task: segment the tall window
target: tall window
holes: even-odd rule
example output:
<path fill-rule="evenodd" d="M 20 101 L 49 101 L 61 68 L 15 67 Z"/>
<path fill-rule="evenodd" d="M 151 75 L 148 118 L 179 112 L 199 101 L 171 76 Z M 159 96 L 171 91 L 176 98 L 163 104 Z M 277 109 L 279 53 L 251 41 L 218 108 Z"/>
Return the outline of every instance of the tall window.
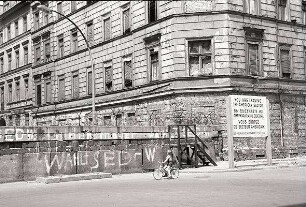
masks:
<path fill-rule="evenodd" d="M 40 101 L 42 101 L 42 97 L 40 96 L 42 96 L 41 83 L 40 82 L 36 84 L 36 105 L 39 106 L 40 106 L 42 102 Z"/>
<path fill-rule="evenodd" d="M 12 101 L 12 83 L 8 84 L 8 102 L 11 103 Z"/>
<path fill-rule="evenodd" d="M 23 18 L 23 32 L 26 32 L 27 30 L 27 16 L 26 14 Z"/>
<path fill-rule="evenodd" d="M 125 61 L 124 62 L 124 86 L 125 88 L 129 88 L 133 86 L 133 75 L 132 64 L 131 60 L 127 60 Z"/>
<path fill-rule="evenodd" d="M 153 22 L 157 20 L 157 1 L 153 0 L 154 1 L 148 1 L 148 17 L 149 23 Z"/>
<path fill-rule="evenodd" d="M 72 97 L 74 98 L 78 98 L 79 96 L 79 76 L 78 71 L 77 71 L 73 73 L 72 76 Z"/>
<path fill-rule="evenodd" d="M 91 21 L 87 23 L 87 39 L 90 44 L 92 44 L 94 40 L 94 32 L 93 21 Z"/>
<path fill-rule="evenodd" d="M 35 64 L 40 64 L 41 58 L 41 53 L 40 42 L 38 42 L 35 46 Z"/>
<path fill-rule="evenodd" d="M 27 113 L 25 116 L 25 126 L 29 126 L 29 115 Z"/>
<path fill-rule="evenodd" d="M 110 39 L 111 37 L 111 28 L 110 21 L 110 17 L 109 17 L 105 19 L 104 20 L 104 39 L 105 41 Z"/>
<path fill-rule="evenodd" d="M 46 77 L 45 82 L 45 102 L 47 103 L 51 103 L 52 99 L 52 92 L 51 81 L 51 77 L 49 76 L 50 77 Z"/>
<path fill-rule="evenodd" d="M 19 28 L 18 21 L 16 21 L 15 24 L 15 35 L 16 37 L 19 33 Z"/>
<path fill-rule="evenodd" d="M 4 71 L 4 61 L 3 57 L 0 57 L 0 73 L 1 75 Z"/>
<path fill-rule="evenodd" d="M 43 12 L 43 17 L 44 25 L 47 25 L 49 22 L 49 12 Z M 44 3 L 44 7 L 45 6 L 48 8 L 49 7 L 48 2 L 48 1 Z"/>
<path fill-rule="evenodd" d="M 44 42 L 44 48 L 45 60 L 46 62 L 50 61 L 51 56 L 50 45 L 50 39 L 46 39 Z"/>
<path fill-rule="evenodd" d="M 77 36 L 78 34 L 76 30 L 73 30 L 71 33 L 71 52 L 76 52 L 78 49 L 78 38 Z"/>
<path fill-rule="evenodd" d="M 59 76 L 59 80 L 58 91 L 58 100 L 60 101 L 65 99 L 65 77 L 63 76 Z"/>
<path fill-rule="evenodd" d="M 28 48 L 26 45 L 24 48 L 24 65 L 28 64 Z"/>
<path fill-rule="evenodd" d="M 11 38 L 11 31 L 10 24 L 7 28 L 7 39 L 10 40 Z"/>
<path fill-rule="evenodd" d="M 283 20 L 284 21 L 288 19 L 288 11 L 287 4 L 287 0 L 278 0 L 278 18 L 279 20 Z"/>
<path fill-rule="evenodd" d="M 77 9 L 76 4 L 78 2 L 74 1 L 71 1 L 71 12 L 73 12 Z"/>
<path fill-rule="evenodd" d="M 58 36 L 58 56 L 59 58 L 64 56 L 64 42 L 63 35 L 59 35 L 61 36 Z"/>
<path fill-rule="evenodd" d="M 15 122 L 16 126 L 20 126 L 20 116 L 18 113 L 15 117 Z"/>
<path fill-rule="evenodd" d="M 280 48 L 280 54 L 279 52 L 280 58 L 280 69 L 281 77 L 286 78 L 292 78 L 291 67 L 290 47 L 289 45 L 281 45 Z"/>
<path fill-rule="evenodd" d="M 112 67 L 109 63 L 105 68 L 105 90 L 108 91 L 112 91 L 113 89 L 113 72 Z"/>
<path fill-rule="evenodd" d="M 40 25 L 39 24 L 39 12 L 36 12 L 34 15 L 34 28 L 35 30 L 39 29 Z"/>
<path fill-rule="evenodd" d="M 8 70 L 9 70 L 13 69 L 11 68 L 12 64 L 12 56 L 10 52 L 8 55 Z"/>
<path fill-rule="evenodd" d="M 190 41 L 188 46 L 189 54 L 189 71 L 191 76 L 204 75 L 211 75 L 213 71 L 212 70 L 212 55 L 211 44 L 211 40 L 202 40 L 200 41 Z"/>
<path fill-rule="evenodd" d="M 302 16 L 303 24 L 306 24 L 306 1 L 303 1 L 302 4 Z"/>
<path fill-rule="evenodd" d="M 87 74 L 87 91 L 88 95 L 91 95 L 92 93 L 92 71 L 89 71 Z"/>
<path fill-rule="evenodd" d="M 3 33 L 4 32 L 0 31 L 0 44 L 3 44 Z"/>
<path fill-rule="evenodd" d="M 18 81 L 16 81 L 15 84 L 16 100 L 16 101 L 20 101 L 20 82 Z"/>
<path fill-rule="evenodd" d="M 57 3 L 57 12 L 61 13 L 62 14 L 63 13 L 62 8 L 62 2 L 58 2 L 60 3 Z M 62 16 L 58 14 L 58 19 L 62 17 Z"/>
<path fill-rule="evenodd" d="M 149 53 L 150 59 L 150 80 L 153 81 L 158 79 L 159 62 L 159 55 L 158 51 L 154 51 L 154 49 L 150 49 Z"/>
<path fill-rule="evenodd" d="M 306 78 L 306 45 L 304 48 L 304 66 L 305 80 Z"/>
<path fill-rule="evenodd" d="M 130 23 L 130 8 L 128 7 L 124 9 L 123 12 L 123 34 L 129 33 L 131 29 L 130 26 L 131 28 Z"/>
<path fill-rule="evenodd" d="M 28 99 L 29 83 L 28 79 L 24 79 L 24 84 L 25 90 L 24 91 L 25 99 Z"/>
<path fill-rule="evenodd" d="M 16 68 L 19 68 L 19 64 L 20 60 L 19 50 L 17 50 L 16 49 L 15 54 Z"/>
<path fill-rule="evenodd" d="M 250 14 L 257 15 L 259 14 L 260 0 L 244 0 L 244 6 L 245 12 Z"/>
<path fill-rule="evenodd" d="M 3 85 L 0 89 L 0 94 L 1 108 L 2 112 L 4 109 L 4 87 Z"/>

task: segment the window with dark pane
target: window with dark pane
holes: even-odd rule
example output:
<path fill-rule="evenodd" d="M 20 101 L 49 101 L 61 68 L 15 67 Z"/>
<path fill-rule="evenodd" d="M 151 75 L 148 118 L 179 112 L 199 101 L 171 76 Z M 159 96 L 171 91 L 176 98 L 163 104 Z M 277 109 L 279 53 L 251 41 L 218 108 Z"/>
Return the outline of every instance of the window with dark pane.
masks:
<path fill-rule="evenodd" d="M 286 10 L 287 0 L 279 0 L 278 5 L 278 19 L 281 20 L 285 20 L 286 18 Z"/>
<path fill-rule="evenodd" d="M 45 82 L 45 102 L 47 103 L 51 103 L 52 101 L 52 92 L 51 79 L 52 78 L 48 77 Z"/>
<path fill-rule="evenodd" d="M 20 59 L 19 50 L 16 50 L 15 52 L 15 56 L 16 68 L 19 68 L 20 64 L 19 66 Z"/>
<path fill-rule="evenodd" d="M 127 61 L 124 61 L 124 87 L 129 88 L 133 86 L 133 75 L 132 64 L 131 60 Z"/>
<path fill-rule="evenodd" d="M 35 45 L 35 63 L 38 64 L 40 63 L 41 58 L 41 54 L 40 41 L 39 43 Z"/>
<path fill-rule="evenodd" d="M 20 101 L 20 82 L 18 81 L 16 81 L 15 84 L 16 100 L 16 101 Z"/>
<path fill-rule="evenodd" d="M 15 122 L 16 126 L 20 126 L 20 116 L 18 113 L 15 117 Z"/>
<path fill-rule="evenodd" d="M 113 71 L 111 66 L 107 66 L 106 68 L 105 66 L 105 87 L 106 91 L 112 91 L 113 89 Z"/>
<path fill-rule="evenodd" d="M 188 52 L 189 50 L 189 71 L 191 76 L 205 75 L 209 75 L 212 74 L 212 61 L 211 44 L 211 40 L 204 40 L 200 41 L 190 41 L 188 47 L 189 47 Z"/>
<path fill-rule="evenodd" d="M 16 21 L 15 24 L 15 35 L 16 37 L 19 33 L 19 28 L 18 21 Z"/>
<path fill-rule="evenodd" d="M 58 56 L 59 58 L 64 56 L 64 40 L 63 35 L 60 35 L 58 38 Z"/>
<path fill-rule="evenodd" d="M 116 126 L 122 126 L 123 123 L 122 114 L 117 114 L 116 117 Z"/>
<path fill-rule="evenodd" d="M 39 12 L 36 12 L 34 15 L 34 28 L 35 30 L 39 29 L 40 25 L 39 24 Z"/>
<path fill-rule="evenodd" d="M 153 22 L 157 20 L 157 2 L 155 1 L 148 1 L 148 17 L 149 23 Z"/>
<path fill-rule="evenodd" d="M 24 79 L 24 83 L 25 91 L 24 89 L 25 95 L 25 99 L 29 98 L 28 97 L 29 86 L 29 82 L 28 79 Z"/>
<path fill-rule="evenodd" d="M 27 30 L 27 16 L 26 14 L 23 18 L 23 32 L 26 32 Z"/>
<path fill-rule="evenodd" d="M 12 66 L 12 56 L 10 52 L 8 55 L 8 70 L 9 70 L 13 69 L 11 68 Z"/>
<path fill-rule="evenodd" d="M 76 30 L 74 30 L 73 32 L 72 30 L 71 37 L 71 52 L 76 52 L 78 49 L 78 34 Z"/>
<path fill-rule="evenodd" d="M 1 97 L 0 96 L 1 105 L 1 109 L 3 112 L 4 108 L 4 87 L 3 85 L 0 89 L 1 91 L 0 90 L 0 95 Z"/>
<path fill-rule="evenodd" d="M 0 73 L 1 75 L 4 71 L 4 60 L 2 56 L 0 59 Z"/>
<path fill-rule="evenodd" d="M 8 97 L 8 101 L 9 103 L 12 102 L 12 84 L 11 82 L 8 86 L 8 93 L 9 91 Z"/>
<path fill-rule="evenodd" d="M 105 116 L 103 117 L 104 125 L 107 126 L 111 126 L 112 125 L 111 122 L 111 116 Z"/>
<path fill-rule="evenodd" d="M 87 75 L 87 91 L 88 95 L 91 95 L 92 93 L 92 71 L 89 71 Z"/>
<path fill-rule="evenodd" d="M 10 24 L 7 28 L 7 39 L 10 40 L 11 38 L 11 31 Z"/>
<path fill-rule="evenodd" d="M 58 2 L 60 3 L 57 3 L 57 12 L 58 12 L 62 14 L 63 13 L 62 10 L 62 2 Z M 58 16 L 57 15 L 58 19 L 62 17 L 60 14 L 57 14 Z"/>
<path fill-rule="evenodd" d="M 28 64 L 28 47 L 24 47 L 24 65 Z"/>
<path fill-rule="evenodd" d="M 92 44 L 94 40 L 94 28 L 93 21 L 92 21 L 88 23 L 87 24 L 87 38 L 88 42 Z"/>
<path fill-rule="evenodd" d="M 42 96 L 41 98 L 42 94 L 41 83 L 37 84 L 36 85 L 36 105 L 40 106 L 42 102 Z"/>
<path fill-rule="evenodd" d="M 306 1 L 303 1 L 302 4 L 302 18 L 303 24 L 306 24 Z"/>
<path fill-rule="evenodd" d="M 51 56 L 50 45 L 50 40 L 49 39 L 44 42 L 45 50 L 45 61 L 50 61 Z"/>

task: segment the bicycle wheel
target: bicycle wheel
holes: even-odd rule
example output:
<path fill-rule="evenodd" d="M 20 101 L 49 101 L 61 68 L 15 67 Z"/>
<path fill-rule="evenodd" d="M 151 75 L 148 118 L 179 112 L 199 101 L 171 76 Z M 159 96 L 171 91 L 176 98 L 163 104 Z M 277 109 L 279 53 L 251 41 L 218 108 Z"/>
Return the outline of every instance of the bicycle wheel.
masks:
<path fill-rule="evenodd" d="M 170 174 L 171 172 L 171 177 L 174 178 L 174 179 L 179 177 L 179 170 L 176 168 L 171 169 L 171 170 Z"/>
<path fill-rule="evenodd" d="M 161 179 L 163 175 L 162 171 L 158 168 L 159 169 L 155 169 L 153 172 L 153 176 L 156 180 L 160 180 Z"/>

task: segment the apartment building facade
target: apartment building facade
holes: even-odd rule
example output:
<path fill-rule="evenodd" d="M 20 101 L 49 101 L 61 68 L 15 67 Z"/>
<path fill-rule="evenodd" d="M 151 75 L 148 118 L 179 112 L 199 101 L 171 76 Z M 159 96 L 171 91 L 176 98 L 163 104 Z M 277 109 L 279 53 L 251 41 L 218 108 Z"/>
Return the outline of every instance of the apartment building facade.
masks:
<path fill-rule="evenodd" d="M 306 147 L 306 26 L 306 2 L 299 0 L 258 1 L 254 0 L 203 0 L 198 1 L 46 1 L 41 3 L 51 9 L 62 13 L 72 20 L 82 31 L 89 42 L 94 59 L 97 123 L 102 126 L 155 126 L 173 124 L 197 124 L 204 136 L 218 130 L 226 138 L 226 96 L 234 94 L 266 96 L 270 102 L 270 112 L 272 143 L 274 148 L 288 148 Z M 92 125 L 92 82 L 93 78 L 90 59 L 85 42 L 81 34 L 71 22 L 55 13 L 39 11 L 32 1 L 30 14 L 31 30 L 29 44 L 33 45 L 31 52 L 32 60 L 29 87 L 32 107 L 30 117 L 34 126 L 53 125 Z M 238 147 L 261 145 L 255 139 L 239 139 Z M 3 84 L 9 88 L 10 80 L 15 84 L 16 80 L 3 74 Z M 7 54 L 8 47 L 3 50 Z"/>
<path fill-rule="evenodd" d="M 3 5 L 2 12 L 0 16 L 0 102 L 0 107 L 1 111 L 0 118 L 0 126 L 13 125 L 19 126 L 22 125 L 30 125 L 30 120 L 32 107 L 31 94 L 31 83 L 32 79 L 31 72 L 31 45 L 30 4 L 29 2 L 13 1 L 3 1 Z"/>

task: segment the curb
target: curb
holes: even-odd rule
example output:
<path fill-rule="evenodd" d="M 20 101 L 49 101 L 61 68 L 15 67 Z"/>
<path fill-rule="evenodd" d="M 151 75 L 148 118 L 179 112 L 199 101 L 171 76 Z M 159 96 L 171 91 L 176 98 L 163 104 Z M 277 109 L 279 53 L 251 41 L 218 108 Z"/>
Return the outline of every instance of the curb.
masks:
<path fill-rule="evenodd" d="M 86 180 L 99 179 L 108 178 L 112 178 L 112 174 L 110 173 L 91 173 L 89 174 L 82 174 L 68 175 L 56 176 L 42 177 L 38 177 L 36 180 L 37 183 L 43 183 L 47 184 L 54 183 L 66 182 L 75 181 Z"/>
<path fill-rule="evenodd" d="M 180 171 L 180 173 L 186 174 L 190 174 L 207 173 L 217 173 L 234 172 L 241 172 L 257 170 L 272 169 L 292 168 L 306 167 L 306 164 L 302 164 L 304 165 L 289 165 L 271 166 L 258 167 L 254 166 L 255 167 L 249 167 L 245 168 L 241 167 L 230 169 L 216 169 L 205 171 Z"/>

